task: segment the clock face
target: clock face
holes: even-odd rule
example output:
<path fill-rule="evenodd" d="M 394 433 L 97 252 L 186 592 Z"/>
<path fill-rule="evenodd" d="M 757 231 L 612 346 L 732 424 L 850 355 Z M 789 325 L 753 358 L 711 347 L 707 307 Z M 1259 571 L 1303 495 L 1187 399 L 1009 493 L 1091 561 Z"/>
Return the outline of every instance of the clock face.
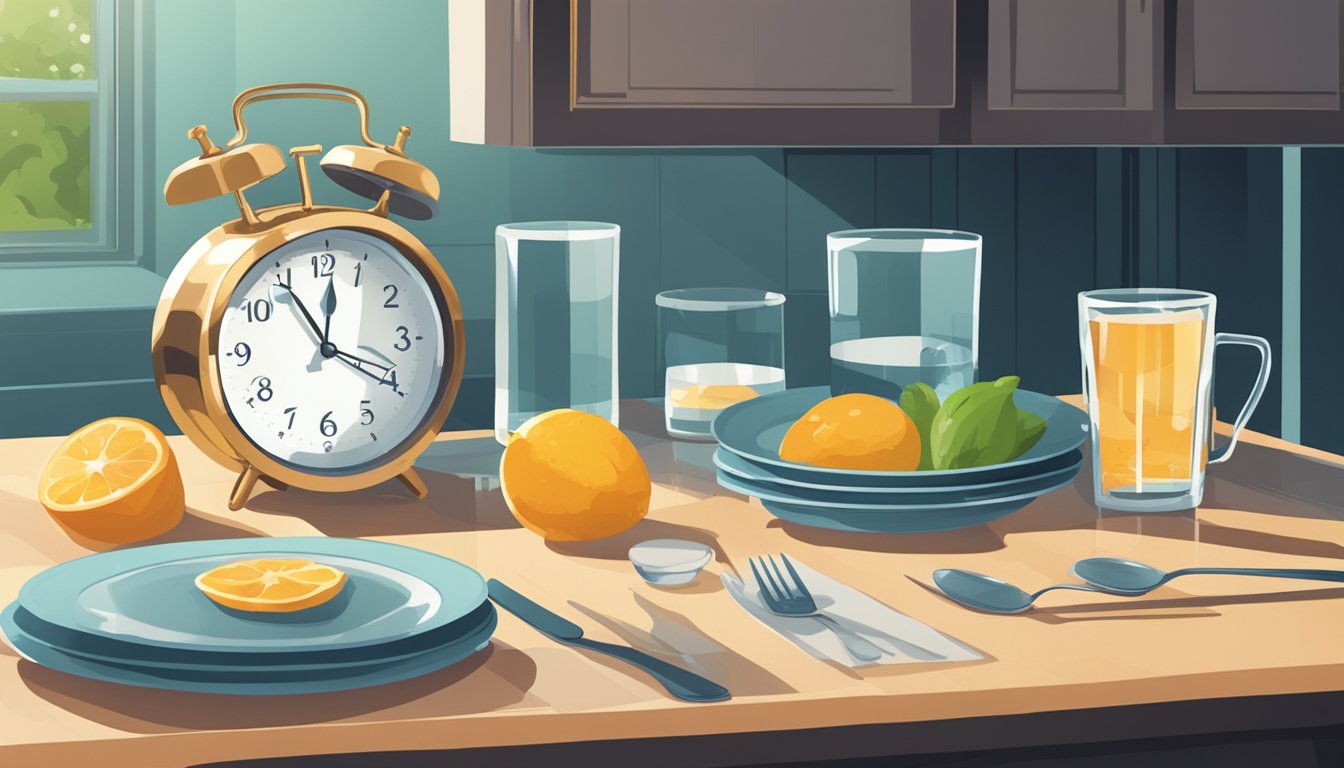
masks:
<path fill-rule="evenodd" d="M 265 256 L 249 269 L 235 290 L 220 325 L 217 359 L 224 402 L 236 425 L 260 449 L 287 466 L 333 474 L 351 473 L 371 467 L 416 431 L 434 407 L 443 374 L 445 344 L 442 318 L 427 279 L 389 242 L 354 230 L 326 229 L 299 237 Z"/>

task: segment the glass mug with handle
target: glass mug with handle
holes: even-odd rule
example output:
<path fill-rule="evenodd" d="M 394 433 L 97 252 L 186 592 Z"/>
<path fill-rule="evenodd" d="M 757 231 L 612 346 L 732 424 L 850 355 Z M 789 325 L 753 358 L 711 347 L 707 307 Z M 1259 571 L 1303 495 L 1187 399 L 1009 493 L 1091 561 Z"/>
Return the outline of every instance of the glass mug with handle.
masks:
<path fill-rule="evenodd" d="M 1101 290 L 1079 293 L 1080 342 L 1085 372 L 1084 385 L 1090 419 L 1095 499 L 1098 507 L 1135 513 L 1176 511 L 1197 507 L 1202 501 L 1206 467 L 1230 458 L 1240 433 L 1263 395 L 1271 369 L 1271 349 L 1264 337 L 1214 332 L 1216 296 L 1193 290 L 1140 288 Z M 1219 448 L 1210 448 L 1211 408 L 1214 347 L 1226 344 L 1248 345 L 1260 351 L 1262 363 L 1251 393 L 1236 419 L 1229 443 Z"/>

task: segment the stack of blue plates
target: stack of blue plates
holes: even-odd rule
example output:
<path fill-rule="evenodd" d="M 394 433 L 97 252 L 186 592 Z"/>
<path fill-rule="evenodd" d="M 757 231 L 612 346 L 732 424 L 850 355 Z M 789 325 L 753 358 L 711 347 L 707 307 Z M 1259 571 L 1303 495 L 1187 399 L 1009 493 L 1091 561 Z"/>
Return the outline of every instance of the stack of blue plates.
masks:
<path fill-rule="evenodd" d="M 292 694 L 352 689 L 408 679 L 447 667 L 486 647 L 498 621 L 481 575 L 459 562 L 403 546 L 355 539 L 299 538 L 253 539 L 164 544 L 92 555 L 52 567 L 25 583 L 17 601 L 0 613 L 0 628 L 15 651 L 40 665 L 88 678 L 151 688 L 227 694 Z M 274 614 L 235 611 L 212 602 L 193 584 L 196 575 L 230 562 L 258 558 L 301 558 L 333 566 L 348 574 L 341 593 L 323 605 L 294 613 Z"/>
<path fill-rule="evenodd" d="M 813 387 L 768 394 L 727 408 L 714 421 L 711 429 L 720 446 L 713 455 L 719 484 L 730 490 L 758 498 L 769 512 L 786 521 L 835 530 L 899 533 L 951 530 L 980 524 L 1017 511 L 1039 496 L 1072 483 L 1082 463 L 1080 447 L 1087 438 L 1088 414 L 1051 396 L 1022 390 L 1015 392 L 1016 407 L 1036 413 L 1049 421 L 1045 434 L 1034 447 L 1013 461 L 984 467 L 956 470 L 892 472 L 833 469 L 784 461 L 777 452 L 785 433 L 806 411 L 831 395 L 829 387 Z"/>

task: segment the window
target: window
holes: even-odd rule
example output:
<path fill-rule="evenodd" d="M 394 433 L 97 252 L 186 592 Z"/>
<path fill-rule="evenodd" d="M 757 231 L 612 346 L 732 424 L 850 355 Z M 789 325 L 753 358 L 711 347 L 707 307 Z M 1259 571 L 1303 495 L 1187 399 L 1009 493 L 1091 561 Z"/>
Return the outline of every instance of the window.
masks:
<path fill-rule="evenodd" d="M 133 104 L 118 104 L 118 97 L 129 94 L 127 74 L 135 57 L 124 56 L 130 36 L 121 16 L 130 3 L 113 0 L 0 0 L 0 261 L 131 260 L 125 241 L 130 235 L 129 219 L 135 198 L 130 189 Z"/>

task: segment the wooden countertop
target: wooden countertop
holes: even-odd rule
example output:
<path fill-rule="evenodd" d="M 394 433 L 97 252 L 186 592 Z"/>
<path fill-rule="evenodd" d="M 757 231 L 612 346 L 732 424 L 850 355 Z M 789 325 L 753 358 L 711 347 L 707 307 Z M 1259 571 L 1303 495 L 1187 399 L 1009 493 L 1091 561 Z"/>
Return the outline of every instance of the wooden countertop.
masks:
<path fill-rule="evenodd" d="M 1088 465 L 1074 484 L 990 525 L 949 533 L 883 536 L 828 532 L 780 523 L 752 500 L 721 490 L 707 467 L 712 446 L 669 441 L 661 435 L 661 408 L 641 400 L 622 404 L 623 425 L 641 448 L 656 482 L 650 516 L 627 535 L 579 545 L 551 545 L 514 523 L 492 477 L 499 450 L 487 433 L 445 433 L 419 463 L 431 493 L 424 502 L 408 498 L 396 483 L 345 495 L 263 490 L 236 514 L 224 506 L 233 478 L 182 438 L 171 438 L 186 482 L 188 519 L 159 541 L 279 535 L 363 536 L 415 546 L 463 561 L 581 624 L 593 638 L 634 644 L 680 664 L 682 651 L 735 694 L 728 702 L 698 706 L 672 700 L 652 681 L 615 660 L 555 644 L 503 611 L 492 647 L 457 667 L 404 683 L 348 693 L 279 697 L 234 697 L 172 693 L 94 682 L 40 668 L 0 645 L 0 764 L 172 765 L 275 756 L 394 750 L 434 750 L 860 726 L 962 723 L 939 732 L 947 747 L 1019 743 L 983 724 L 1039 713 L 1108 712 L 1175 702 L 1232 702 L 1344 692 L 1344 588 L 1322 583 L 1229 577 L 1185 578 L 1140 599 L 1053 592 L 1034 613 L 992 617 L 961 609 L 924 586 L 935 567 L 965 567 L 1031 587 L 1067 580 L 1070 563 L 1094 554 L 1130 557 L 1165 569 L 1191 565 L 1340 568 L 1344 553 L 1344 458 L 1247 433 L 1232 460 L 1211 472 L 1204 507 L 1192 513 L 1140 517 L 1099 513 L 1091 504 Z M 744 613 L 720 587 L 719 572 L 742 566 L 747 556 L 784 551 L 981 650 L 987 659 L 973 663 L 896 665 L 854 670 L 813 659 Z M 59 438 L 0 440 L 0 605 L 11 602 L 24 581 L 45 567 L 88 553 L 65 536 L 34 500 L 36 476 Z M 642 583 L 625 559 L 630 543 L 667 536 L 711 543 L 717 559 L 689 588 L 661 589 Z M 1344 697 L 1327 695 L 1320 719 L 1344 723 Z M 1156 731 L 1201 727 L 1171 722 L 1155 724 Z M 1088 737 L 1056 728 L 1059 741 Z M 1216 727 L 1247 727 L 1227 718 Z"/>

